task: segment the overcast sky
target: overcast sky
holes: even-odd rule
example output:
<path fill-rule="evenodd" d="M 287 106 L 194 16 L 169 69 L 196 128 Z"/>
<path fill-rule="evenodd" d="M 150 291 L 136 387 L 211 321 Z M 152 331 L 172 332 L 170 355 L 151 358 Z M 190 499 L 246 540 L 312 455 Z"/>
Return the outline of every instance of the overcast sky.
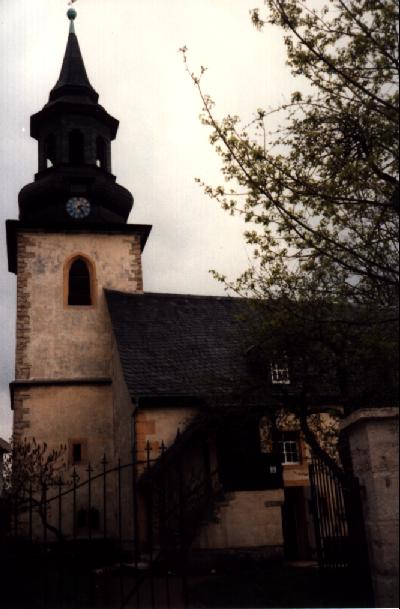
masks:
<path fill-rule="evenodd" d="M 193 84 L 185 71 L 178 49 L 187 44 L 190 64 L 196 71 L 201 64 L 208 67 L 204 87 L 216 102 L 216 114 L 221 117 L 228 113 L 237 114 L 250 121 L 257 108 L 272 106 L 287 99 L 294 86 L 285 61 L 285 54 L 281 31 L 272 28 L 260 33 L 251 25 L 249 9 L 262 5 L 262 0 L 78 0 L 73 4 L 77 11 L 76 30 L 90 81 L 100 95 L 100 103 L 121 122 L 112 150 L 113 169 L 118 181 L 133 193 L 136 201 L 129 222 L 153 224 L 153 229 L 143 255 L 145 291 L 220 295 L 224 289 L 210 277 L 209 269 L 215 268 L 233 278 L 246 268 L 251 252 L 246 249 L 241 221 L 228 215 L 204 195 L 193 179 L 197 176 L 214 185 L 221 182 L 219 160 L 208 142 L 208 131 L 198 120 L 201 104 Z M 0 382 L 0 436 L 8 438 L 11 430 L 8 384 L 14 377 L 15 321 L 15 276 L 7 272 L 4 220 L 18 217 L 17 200 L 19 189 L 32 180 L 37 168 L 36 142 L 29 137 L 29 118 L 47 102 L 49 92 L 58 78 L 68 33 L 67 0 L 0 0 L 0 293 L 0 337 L 1 359 Z"/>

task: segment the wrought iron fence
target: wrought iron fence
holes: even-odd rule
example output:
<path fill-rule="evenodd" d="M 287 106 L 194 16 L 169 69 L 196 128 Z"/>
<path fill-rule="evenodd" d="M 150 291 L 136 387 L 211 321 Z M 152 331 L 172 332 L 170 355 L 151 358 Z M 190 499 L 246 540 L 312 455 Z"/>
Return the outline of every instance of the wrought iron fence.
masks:
<path fill-rule="evenodd" d="M 1 542 L 1 568 L 7 584 L 1 593 L 8 609 L 28 607 L 71 608 L 93 607 L 97 608 L 136 607 L 188 607 L 187 553 L 196 531 L 203 519 L 208 517 L 215 484 L 206 453 L 200 461 L 193 459 L 192 442 L 181 442 L 177 441 L 168 451 L 163 444 L 155 457 L 150 443 L 146 447 L 146 458 L 128 463 L 110 463 L 105 456 L 99 464 L 88 463 L 86 467 L 74 468 L 70 475 L 38 494 L 32 487 L 27 489 L 23 501 L 15 499 L 2 508 L 8 522 L 8 532 Z"/>

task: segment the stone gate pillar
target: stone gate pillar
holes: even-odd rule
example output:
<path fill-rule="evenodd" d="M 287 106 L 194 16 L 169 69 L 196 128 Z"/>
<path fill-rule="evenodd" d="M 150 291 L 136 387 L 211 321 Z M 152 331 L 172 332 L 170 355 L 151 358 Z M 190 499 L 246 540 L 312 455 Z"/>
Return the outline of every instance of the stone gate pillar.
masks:
<path fill-rule="evenodd" d="M 354 475 L 358 477 L 361 486 L 365 524 L 376 607 L 398 607 L 399 533 L 398 529 L 399 511 L 398 495 L 399 491 L 399 443 L 398 430 L 399 414 L 397 408 L 369 408 L 355 411 L 341 423 L 341 432 L 347 436 Z"/>

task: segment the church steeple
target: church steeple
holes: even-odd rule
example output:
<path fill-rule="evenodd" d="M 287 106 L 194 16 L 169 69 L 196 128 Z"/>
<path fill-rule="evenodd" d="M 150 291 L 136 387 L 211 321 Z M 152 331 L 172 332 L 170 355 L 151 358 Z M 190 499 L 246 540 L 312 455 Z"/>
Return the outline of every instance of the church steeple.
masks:
<path fill-rule="evenodd" d="M 74 20 L 77 14 L 74 9 L 69 9 L 67 14 L 70 21 L 70 29 L 64 58 L 59 78 L 56 84 L 50 93 L 49 102 L 54 101 L 63 97 L 67 97 L 72 95 L 81 97 L 83 102 L 86 97 L 88 102 L 97 103 L 99 96 L 90 83 L 85 68 L 74 26 Z"/>
<path fill-rule="evenodd" d="M 58 81 L 50 92 L 49 99 L 43 109 L 31 117 L 31 136 L 38 141 L 38 170 L 34 182 L 24 187 L 19 194 L 20 219 L 28 222 L 65 223 L 89 222 L 94 223 L 125 223 L 133 206 L 133 198 L 130 192 L 116 183 L 115 177 L 111 172 L 111 142 L 115 139 L 119 123 L 98 102 L 99 97 L 88 78 L 74 27 L 75 9 L 70 9 L 67 14 L 70 21 L 70 27 L 66 49 Z"/>

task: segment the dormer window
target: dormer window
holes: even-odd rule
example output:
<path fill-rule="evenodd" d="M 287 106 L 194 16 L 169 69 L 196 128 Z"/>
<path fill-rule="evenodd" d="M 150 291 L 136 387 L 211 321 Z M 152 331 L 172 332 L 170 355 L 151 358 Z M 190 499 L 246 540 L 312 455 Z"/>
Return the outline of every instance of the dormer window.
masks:
<path fill-rule="evenodd" d="M 271 373 L 271 380 L 272 384 L 286 385 L 290 384 L 290 380 L 289 369 L 288 363 L 286 359 L 281 360 L 272 361 L 270 367 Z"/>
<path fill-rule="evenodd" d="M 84 137 L 81 131 L 77 129 L 74 130 L 69 133 L 69 163 L 73 165 L 80 165 L 84 163 Z"/>
<path fill-rule="evenodd" d="M 94 304 L 93 301 L 94 290 L 93 289 L 94 281 L 92 264 L 82 256 L 77 256 L 72 261 L 67 268 L 66 278 L 67 280 L 67 297 L 66 304 L 69 306 L 90 306 Z"/>

